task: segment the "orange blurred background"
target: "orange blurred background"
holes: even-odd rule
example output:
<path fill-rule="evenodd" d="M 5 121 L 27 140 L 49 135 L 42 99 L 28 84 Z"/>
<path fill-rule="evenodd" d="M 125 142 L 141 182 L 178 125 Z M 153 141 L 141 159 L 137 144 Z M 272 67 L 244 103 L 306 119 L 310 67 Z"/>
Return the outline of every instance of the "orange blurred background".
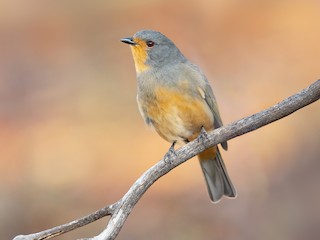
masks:
<path fill-rule="evenodd" d="M 271 106 L 307 86 L 320 77 L 320 2 L 315 0 L 297 1 L 282 0 L 278 1 L 224 1 L 220 0 L 204 1 L 161 0 L 116 1 L 37 1 L 1 0 L 0 5 L 0 208 L 0 239 L 11 239 L 16 235 L 37 232 L 76 219 L 119 199 L 142 173 L 162 158 L 170 145 L 145 126 L 138 112 L 135 99 L 136 85 L 134 65 L 129 47 L 120 42 L 120 38 L 130 36 L 140 29 L 160 30 L 175 42 L 184 55 L 202 68 L 212 85 L 219 104 L 222 117 L 226 124 Z M 286 118 L 253 132 L 229 141 L 229 151 L 222 153 L 232 179 L 238 191 L 238 198 L 234 200 L 225 199 L 218 204 L 212 204 L 209 200 L 201 171 L 196 159 L 191 160 L 172 171 L 153 185 L 136 206 L 119 234 L 118 239 L 210 239 L 281 240 L 315 239 L 319 237 L 320 217 L 320 149 L 320 106 L 318 101 Z M 107 217 L 97 222 L 55 239 L 71 239 L 94 236 L 105 227 Z"/>

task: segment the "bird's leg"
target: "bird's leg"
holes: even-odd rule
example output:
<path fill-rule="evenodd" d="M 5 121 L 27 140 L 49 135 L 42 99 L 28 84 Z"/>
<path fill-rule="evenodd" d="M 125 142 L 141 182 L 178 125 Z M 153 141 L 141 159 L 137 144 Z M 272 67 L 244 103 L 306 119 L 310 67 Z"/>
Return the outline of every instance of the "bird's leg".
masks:
<path fill-rule="evenodd" d="M 172 161 L 176 156 L 175 150 L 174 147 L 176 143 L 176 141 L 174 141 L 170 147 L 168 151 L 165 155 L 164 157 L 164 161 L 167 163 L 171 163 Z"/>
<path fill-rule="evenodd" d="M 205 145 L 207 144 L 205 144 L 208 139 L 208 134 L 204 127 L 202 125 L 200 133 L 197 139 L 198 141 Z"/>

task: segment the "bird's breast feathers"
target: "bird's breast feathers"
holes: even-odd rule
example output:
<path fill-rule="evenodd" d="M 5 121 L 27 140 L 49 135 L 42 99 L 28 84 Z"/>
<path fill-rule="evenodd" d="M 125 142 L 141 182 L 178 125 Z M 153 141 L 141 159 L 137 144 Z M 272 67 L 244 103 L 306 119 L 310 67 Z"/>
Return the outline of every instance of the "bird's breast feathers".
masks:
<path fill-rule="evenodd" d="M 203 90 L 195 89 L 195 91 L 188 91 L 188 81 L 181 81 L 179 88 L 170 88 L 166 86 L 160 86 L 154 87 L 152 93 L 146 94 L 138 94 L 137 99 L 140 111 L 143 117 L 148 124 L 153 126 L 162 137 L 170 142 L 178 140 L 191 140 L 197 136 L 202 126 L 209 130 L 213 129 L 213 114 L 203 98 L 204 94 Z"/>

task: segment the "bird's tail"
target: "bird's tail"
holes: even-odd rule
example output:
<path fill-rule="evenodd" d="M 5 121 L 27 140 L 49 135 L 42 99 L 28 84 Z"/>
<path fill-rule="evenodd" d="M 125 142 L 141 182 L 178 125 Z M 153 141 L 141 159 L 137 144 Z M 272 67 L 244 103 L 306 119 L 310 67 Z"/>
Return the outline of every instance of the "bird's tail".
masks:
<path fill-rule="evenodd" d="M 236 192 L 234 187 L 229 177 L 221 155 L 217 146 L 208 149 L 198 155 L 200 163 L 206 182 L 210 198 L 213 202 L 217 202 L 221 199 L 223 195 L 232 198 L 236 197 Z"/>

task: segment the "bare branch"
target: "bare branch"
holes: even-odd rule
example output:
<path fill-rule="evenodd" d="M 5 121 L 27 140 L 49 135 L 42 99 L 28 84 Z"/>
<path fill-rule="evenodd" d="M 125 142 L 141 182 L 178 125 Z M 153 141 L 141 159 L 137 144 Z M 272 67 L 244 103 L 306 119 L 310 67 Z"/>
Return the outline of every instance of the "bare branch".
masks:
<path fill-rule="evenodd" d="M 211 132 L 206 139 L 197 139 L 176 150 L 171 159 L 163 159 L 144 173 L 132 186 L 122 199 L 115 203 L 93 213 L 85 217 L 63 225 L 41 232 L 23 236 L 21 235 L 14 238 L 14 240 L 47 239 L 59 235 L 90 223 L 107 215 L 111 215 L 108 225 L 99 235 L 89 239 L 96 240 L 107 240 L 115 239 L 131 211 L 135 205 L 145 192 L 154 182 L 174 168 L 208 148 L 212 146 L 231 139 L 257 129 L 285 117 L 302 108 L 320 99 L 320 80 L 317 80 L 307 88 L 295 94 L 272 107 L 248 117 L 239 120 Z"/>
<path fill-rule="evenodd" d="M 14 240 L 42 240 L 52 238 L 63 234 L 68 232 L 86 225 L 108 215 L 112 215 L 118 207 L 120 203 L 116 201 L 116 203 L 104 207 L 82 218 L 73 221 L 53 228 L 40 232 L 28 235 L 20 235 L 15 237 Z"/>

